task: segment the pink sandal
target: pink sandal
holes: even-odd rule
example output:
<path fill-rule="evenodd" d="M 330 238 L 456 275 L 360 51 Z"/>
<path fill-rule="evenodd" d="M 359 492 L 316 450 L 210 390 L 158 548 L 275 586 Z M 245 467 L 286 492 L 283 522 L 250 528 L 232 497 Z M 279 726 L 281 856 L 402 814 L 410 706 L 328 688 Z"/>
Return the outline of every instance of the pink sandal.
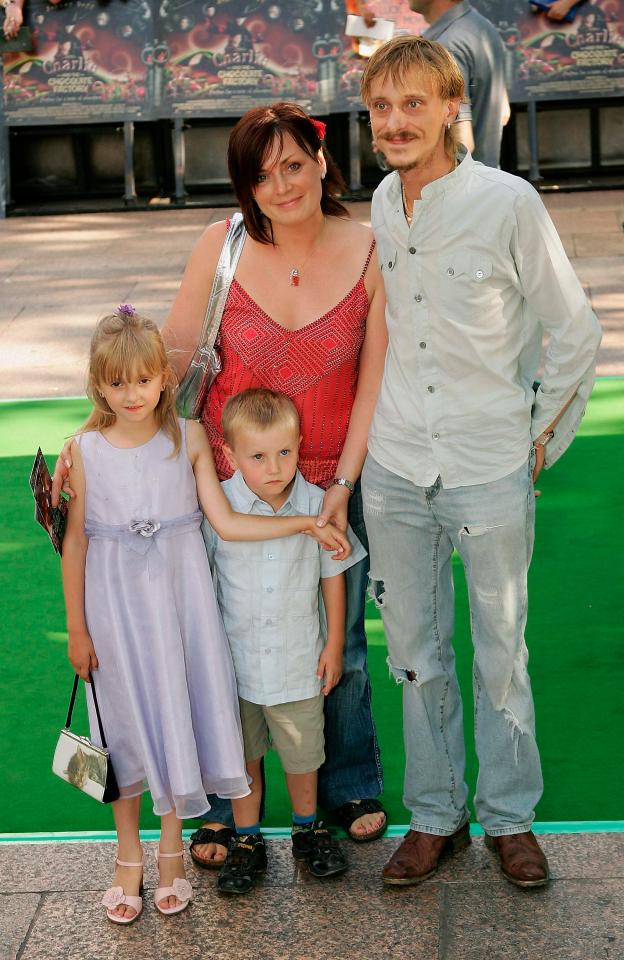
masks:
<path fill-rule="evenodd" d="M 181 878 L 175 878 L 171 886 L 156 888 L 154 895 L 154 903 L 158 911 L 164 915 L 171 915 L 181 912 L 186 909 L 192 897 L 192 887 L 188 880 Z M 155 855 L 157 866 L 160 859 L 180 857 L 183 857 L 184 849 L 177 853 L 164 853 L 160 850 L 156 850 Z M 180 902 L 178 906 L 165 908 L 160 906 L 160 902 L 170 896 L 175 896 Z"/>
<path fill-rule="evenodd" d="M 110 921 L 119 924 L 129 924 L 137 920 L 142 911 L 143 905 L 142 895 L 134 896 L 125 894 L 122 886 L 116 886 L 108 889 L 102 897 L 101 904 L 107 908 L 106 915 Z M 117 915 L 111 912 L 124 903 L 136 911 L 135 915 L 129 918 Z M 116 857 L 116 864 L 120 866 L 131 867 L 143 867 L 143 860 L 139 862 L 134 862 L 122 861 Z M 143 879 L 141 879 L 139 894 L 143 894 Z"/>

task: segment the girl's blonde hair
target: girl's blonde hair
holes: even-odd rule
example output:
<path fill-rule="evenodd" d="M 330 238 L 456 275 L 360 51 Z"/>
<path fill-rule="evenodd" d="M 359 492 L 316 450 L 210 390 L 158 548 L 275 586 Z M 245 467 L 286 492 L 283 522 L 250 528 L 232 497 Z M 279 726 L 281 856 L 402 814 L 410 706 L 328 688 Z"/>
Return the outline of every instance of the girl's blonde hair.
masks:
<path fill-rule="evenodd" d="M 165 346 L 157 326 L 154 322 L 136 313 L 130 305 L 121 305 L 117 311 L 100 319 L 91 338 L 86 391 L 94 408 L 80 432 L 100 430 L 112 426 L 116 419 L 105 398 L 101 396 L 99 389 L 101 384 L 129 378 L 143 372 L 152 375 L 164 374 L 163 390 L 154 412 L 159 426 L 171 440 L 174 447 L 173 456 L 177 457 L 181 448 L 182 437 L 175 404 L 176 378 L 170 364 Z"/>

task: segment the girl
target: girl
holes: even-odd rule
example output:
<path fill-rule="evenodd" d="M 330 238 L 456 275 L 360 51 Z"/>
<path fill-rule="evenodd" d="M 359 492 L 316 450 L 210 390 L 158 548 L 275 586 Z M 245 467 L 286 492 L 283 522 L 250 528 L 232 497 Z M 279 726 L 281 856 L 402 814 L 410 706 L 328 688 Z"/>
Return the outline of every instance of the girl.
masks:
<path fill-rule="evenodd" d="M 333 528 L 317 528 L 314 517 L 253 517 L 234 513 L 222 492 L 203 428 L 197 423 L 178 420 L 175 413 L 174 378 L 158 328 L 126 304 L 98 323 L 91 342 L 87 392 L 95 407 L 72 446 L 71 484 L 77 496 L 71 501 L 62 561 L 71 665 L 84 680 L 94 671 L 103 724 L 122 797 L 112 805 L 119 844 L 114 884 L 102 898 L 110 921 L 129 924 L 141 914 L 143 861 L 139 837 L 140 795 L 147 786 L 162 827 L 158 855 L 160 882 L 154 901 L 160 913 L 178 913 L 187 906 L 193 892 L 183 873 L 182 818 L 195 818 L 208 810 L 207 792 L 234 799 L 249 794 L 242 748 L 235 681 L 228 646 L 216 605 L 201 532 L 197 494 L 208 520 L 223 539 L 259 540 L 308 532 L 343 559 L 351 552 L 345 537 Z M 97 726 L 89 697 L 91 730 L 97 740 Z"/>

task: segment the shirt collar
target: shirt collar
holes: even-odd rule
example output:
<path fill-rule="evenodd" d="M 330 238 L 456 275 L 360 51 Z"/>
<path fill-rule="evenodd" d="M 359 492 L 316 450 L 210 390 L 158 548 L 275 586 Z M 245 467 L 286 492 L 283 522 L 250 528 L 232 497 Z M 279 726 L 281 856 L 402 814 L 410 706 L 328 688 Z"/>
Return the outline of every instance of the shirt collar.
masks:
<path fill-rule="evenodd" d="M 309 514 L 310 504 L 310 498 L 306 482 L 299 470 L 296 471 L 294 484 L 288 497 L 276 515 L 292 513 L 305 515 Z M 237 470 L 233 475 L 231 479 L 232 490 L 234 494 L 237 507 L 242 513 L 250 513 L 256 503 L 269 506 L 247 486 L 241 472 Z"/>
<path fill-rule="evenodd" d="M 421 200 L 429 201 L 438 196 L 457 189 L 470 173 L 476 162 L 464 146 L 460 144 L 457 153 L 458 163 L 454 170 L 424 186 L 421 192 Z M 398 211 L 403 219 L 403 207 L 400 174 L 396 171 L 388 176 L 388 189 L 386 198 L 390 208 Z"/>
<path fill-rule="evenodd" d="M 461 2 L 455 4 L 441 16 L 423 32 L 423 37 L 429 40 L 435 40 L 446 30 L 448 26 L 471 11 L 472 7 L 467 0 L 461 0 Z"/>

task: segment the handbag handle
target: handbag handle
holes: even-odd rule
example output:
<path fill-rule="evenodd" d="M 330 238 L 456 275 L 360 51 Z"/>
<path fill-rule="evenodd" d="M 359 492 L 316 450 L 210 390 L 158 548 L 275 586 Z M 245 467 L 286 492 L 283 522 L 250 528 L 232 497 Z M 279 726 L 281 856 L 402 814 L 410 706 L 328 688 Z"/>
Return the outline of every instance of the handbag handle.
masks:
<path fill-rule="evenodd" d="M 105 738 L 98 705 L 97 700 L 95 687 L 91 671 L 89 671 L 89 676 L 99 729 L 100 736 L 103 748 L 107 750 L 107 744 Z M 77 692 L 78 684 L 80 677 L 76 674 L 74 680 L 65 727 L 66 729 L 70 729 L 72 716 Z"/>
<path fill-rule="evenodd" d="M 226 300 L 239 258 L 247 235 L 242 214 L 236 211 L 231 218 L 218 261 L 204 317 L 201 334 L 199 338 L 197 352 L 205 356 L 211 352 L 216 342 Z"/>

